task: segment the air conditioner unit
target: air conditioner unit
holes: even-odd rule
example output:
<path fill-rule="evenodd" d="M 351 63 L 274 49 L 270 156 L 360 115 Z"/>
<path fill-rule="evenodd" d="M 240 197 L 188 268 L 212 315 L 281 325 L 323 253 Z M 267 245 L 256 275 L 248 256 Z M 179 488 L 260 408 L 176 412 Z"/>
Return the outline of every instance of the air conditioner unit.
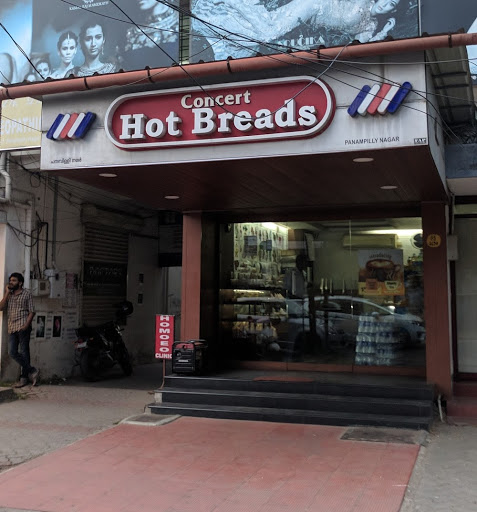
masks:
<path fill-rule="evenodd" d="M 343 247 L 346 248 L 397 248 L 397 234 L 357 234 L 355 235 L 345 235 L 343 238 Z"/>

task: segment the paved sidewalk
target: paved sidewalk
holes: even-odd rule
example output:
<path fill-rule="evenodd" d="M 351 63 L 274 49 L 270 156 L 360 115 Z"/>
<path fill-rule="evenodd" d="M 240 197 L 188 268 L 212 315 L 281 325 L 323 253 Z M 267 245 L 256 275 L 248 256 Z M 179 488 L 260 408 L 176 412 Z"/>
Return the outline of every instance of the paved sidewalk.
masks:
<path fill-rule="evenodd" d="M 175 421 L 159 426 L 120 425 L 33 460 L 0 475 L 0 505 L 7 508 L 60 512 L 129 512 L 134 509 L 143 512 L 299 512 L 312 511 L 341 512 L 398 512 L 420 447 L 412 444 L 374 443 L 339 439 L 347 428 L 181 417 Z"/>
<path fill-rule="evenodd" d="M 116 512 L 136 510 L 161 512 L 210 512 L 362 512 L 477 512 L 477 427 L 446 425 L 436 420 L 425 446 L 400 444 L 399 439 L 394 442 L 389 429 L 362 429 L 385 442 L 346 441 L 340 438 L 347 429 L 337 427 L 309 426 L 254 422 L 184 418 L 159 426 L 144 424 L 118 424 L 122 419 L 143 413 L 144 406 L 153 400 L 153 390 L 160 386 L 161 376 L 160 367 L 149 365 L 132 378 L 113 378 L 97 383 L 85 383 L 78 379 L 69 380 L 62 386 L 43 386 L 21 391 L 22 400 L 0 404 L 0 512 L 27 511 L 56 512 Z"/>
<path fill-rule="evenodd" d="M 141 383 L 134 389 L 108 387 L 114 382 L 118 386 L 124 385 L 125 379 L 107 381 L 99 383 L 83 383 L 80 379 L 72 380 L 73 385 L 43 385 L 33 388 L 27 387 L 17 391 L 19 399 L 12 402 L 0 403 L 0 472 L 51 451 L 62 447 L 112 426 L 126 417 L 143 412 L 146 404 L 155 400 L 152 393 L 154 388 L 151 384 Z"/>
<path fill-rule="evenodd" d="M 442 423 L 437 420 L 433 426 L 428 447 L 422 447 L 400 512 L 477 512 L 477 426 L 454 426 Z"/>

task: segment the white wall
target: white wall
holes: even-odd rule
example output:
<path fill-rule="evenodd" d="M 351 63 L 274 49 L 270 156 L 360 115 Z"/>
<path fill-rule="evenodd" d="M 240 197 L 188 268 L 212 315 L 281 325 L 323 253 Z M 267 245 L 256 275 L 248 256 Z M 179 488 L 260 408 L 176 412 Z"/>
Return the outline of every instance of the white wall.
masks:
<path fill-rule="evenodd" d="M 128 284 L 128 299 L 133 303 L 134 313 L 128 318 L 127 327 L 124 334 L 126 343 L 129 351 L 136 363 L 147 363 L 155 361 L 155 351 L 154 347 L 155 339 L 155 315 L 160 312 L 159 304 L 161 296 L 158 284 L 158 239 L 131 235 L 129 241 Z M 143 283 L 138 279 L 141 273 L 143 277 Z M 142 303 L 139 299 L 142 295 Z"/>
<path fill-rule="evenodd" d="M 10 165 L 10 173 L 12 178 L 13 200 L 12 204 L 0 204 L 0 216 L 3 209 L 6 213 L 6 223 L 0 224 L 0 277 L 0 285 L 4 287 L 11 271 L 25 272 L 25 244 L 32 245 L 32 239 L 25 240 L 25 209 L 18 205 L 29 201 L 32 205 L 33 230 L 37 228 L 37 221 L 48 223 L 48 245 L 46 239 L 47 233 L 45 224 L 37 243 L 34 235 L 31 256 L 32 278 L 43 277 L 43 271 L 55 264 L 56 270 L 78 275 L 79 289 L 68 291 L 68 297 L 57 299 L 46 297 L 33 297 L 37 316 L 32 323 L 34 328 L 39 315 L 44 315 L 51 322 L 54 315 L 62 315 L 62 331 L 60 337 L 52 337 L 51 328 L 42 339 L 35 336 L 35 328 L 32 334 L 30 348 L 32 365 L 40 368 L 44 379 L 56 376 L 68 378 L 73 373 L 75 328 L 81 323 L 80 296 L 83 243 L 83 230 L 81 214 L 82 194 L 73 187 L 66 187 L 60 184 L 56 212 L 56 250 L 53 256 L 52 247 L 55 214 L 54 207 L 54 177 L 46 179 L 44 173 L 41 180 L 20 166 Z M 144 355 L 149 352 L 153 355 L 154 324 L 149 320 L 157 308 L 158 294 L 157 239 L 132 237 L 129 281 L 131 285 L 129 295 L 137 300 L 138 287 L 131 277 L 139 272 L 145 272 L 144 307 L 135 306 L 136 310 L 124 332 L 127 343 L 137 361 L 144 361 Z M 1 325 L 0 364 L 0 378 L 5 381 L 15 380 L 19 374 L 19 367 L 8 355 L 8 338 L 6 324 L 6 316 L 4 312 Z M 157 237 L 157 218 L 152 211 L 139 232 L 150 237 Z M 85 195 L 85 201 L 92 203 L 99 202 L 107 193 L 99 190 L 97 195 Z M 118 199 L 116 205 L 118 211 L 125 211 L 127 206 Z M 28 166 L 35 171 L 40 162 L 35 162 Z M 22 156 L 22 164 L 31 162 Z M 79 369 L 74 369 L 75 374 L 79 375 Z M 0 197 L 4 193 L 0 187 Z M 111 195 L 109 202 L 114 201 Z M 117 220 L 118 228 L 121 221 Z"/>
<path fill-rule="evenodd" d="M 477 218 L 457 219 L 455 223 L 455 233 L 458 237 L 458 248 L 459 258 L 456 262 L 456 286 L 457 334 L 458 368 L 460 372 L 477 373 L 477 320 L 475 312 L 477 307 L 477 281 L 475 269 L 475 259 L 477 252 Z"/>

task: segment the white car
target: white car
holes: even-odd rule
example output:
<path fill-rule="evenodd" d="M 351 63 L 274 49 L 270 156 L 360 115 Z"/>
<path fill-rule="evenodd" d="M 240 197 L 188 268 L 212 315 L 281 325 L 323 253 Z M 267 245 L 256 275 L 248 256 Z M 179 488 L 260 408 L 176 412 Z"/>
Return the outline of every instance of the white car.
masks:
<path fill-rule="evenodd" d="M 392 330 L 399 338 L 400 344 L 408 346 L 420 344 L 425 341 L 425 329 L 423 320 L 418 316 L 406 313 L 401 314 L 388 307 L 377 304 L 366 298 L 341 295 L 330 296 L 326 299 L 322 296 L 315 297 L 316 334 L 322 339 L 327 338 L 329 343 L 335 345 L 345 345 L 354 344 L 358 331 L 360 319 L 364 315 L 370 315 L 387 323 L 392 322 L 393 326 Z M 309 299 L 302 300 L 288 300 L 288 321 L 292 327 L 293 337 L 296 338 L 300 333 L 309 332 Z"/>

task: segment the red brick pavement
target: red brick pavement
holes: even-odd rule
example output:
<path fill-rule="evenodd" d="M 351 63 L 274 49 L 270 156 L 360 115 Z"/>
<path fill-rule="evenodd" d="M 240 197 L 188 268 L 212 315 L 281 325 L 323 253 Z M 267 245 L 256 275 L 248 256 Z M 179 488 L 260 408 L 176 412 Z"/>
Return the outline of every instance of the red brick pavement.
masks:
<path fill-rule="evenodd" d="M 141 426 L 122 424 L 30 461 L 0 475 L 0 507 L 58 512 L 342 512 L 398 512 L 419 451 L 418 445 L 359 442 L 339 439 L 346 429 L 340 427 L 254 422 L 183 417 L 173 422 L 159 426 Z"/>

